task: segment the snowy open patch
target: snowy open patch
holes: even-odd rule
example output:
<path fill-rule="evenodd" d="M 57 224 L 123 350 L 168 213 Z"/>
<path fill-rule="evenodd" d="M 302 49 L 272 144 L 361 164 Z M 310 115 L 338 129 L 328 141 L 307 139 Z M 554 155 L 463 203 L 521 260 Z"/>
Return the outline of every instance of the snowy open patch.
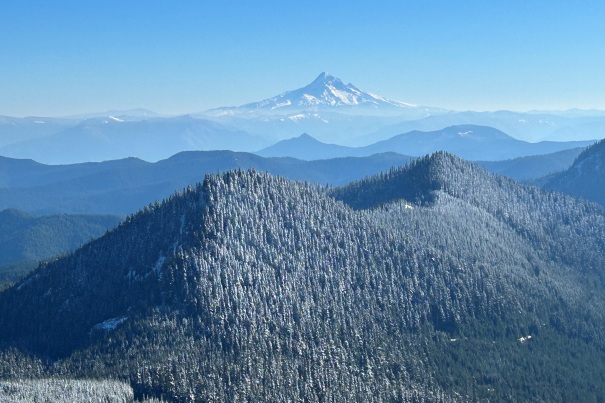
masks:
<path fill-rule="evenodd" d="M 103 331 L 111 331 L 117 328 L 121 323 L 125 322 L 128 318 L 127 316 L 123 317 L 120 317 L 109 319 L 103 322 L 97 324 L 93 326 L 92 330 Z"/>
<path fill-rule="evenodd" d="M 26 286 L 34 281 L 40 277 L 39 274 L 36 274 L 26 280 L 17 287 L 17 291 L 19 291 L 25 286 Z M 49 291 L 47 292 L 50 292 L 50 288 Z"/>
<path fill-rule="evenodd" d="M 112 116 L 108 116 L 108 118 L 114 121 L 119 122 L 124 122 L 124 120 L 122 119 L 117 118 Z"/>
<path fill-rule="evenodd" d="M 530 335 L 526 336 L 525 336 L 518 339 L 521 344 L 525 343 L 531 339 L 532 339 L 532 336 Z"/>

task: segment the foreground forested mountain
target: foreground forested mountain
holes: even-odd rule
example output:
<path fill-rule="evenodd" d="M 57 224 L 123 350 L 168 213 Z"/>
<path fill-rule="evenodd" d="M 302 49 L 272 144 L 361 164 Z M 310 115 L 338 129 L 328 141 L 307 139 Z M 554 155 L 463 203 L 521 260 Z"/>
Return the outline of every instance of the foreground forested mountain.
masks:
<path fill-rule="evenodd" d="M 203 182 L 131 216 L 116 229 L 61 259 L 45 264 L 14 287 L 0 294 L 1 373 L 4 377 L 23 376 L 26 361 L 34 376 L 72 376 L 105 379 L 111 377 L 130 382 L 137 397 L 153 395 L 177 401 L 286 401 L 290 400 L 331 401 L 507 400 L 590 401 L 604 395 L 605 301 L 605 215 L 600 207 L 496 177 L 451 155 L 438 153 L 399 169 L 337 189 L 299 183 L 253 171 L 208 175 Z"/>
<path fill-rule="evenodd" d="M 543 179 L 541 184 L 548 189 L 553 189 L 579 197 L 594 201 L 605 206 L 605 139 L 590 147 L 580 154 L 569 169 L 565 171 Z"/>

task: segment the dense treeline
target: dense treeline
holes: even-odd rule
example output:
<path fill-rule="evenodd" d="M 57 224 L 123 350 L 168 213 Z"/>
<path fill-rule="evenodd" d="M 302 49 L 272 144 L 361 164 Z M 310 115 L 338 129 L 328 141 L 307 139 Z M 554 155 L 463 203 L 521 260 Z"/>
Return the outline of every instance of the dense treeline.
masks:
<path fill-rule="evenodd" d="M 605 206 L 605 167 L 603 166 L 605 159 L 605 140 L 602 140 L 583 151 L 576 159 L 573 164 L 569 169 L 557 174 L 552 175 L 540 180 L 540 184 L 545 188 L 555 190 L 593 201 Z"/>
<path fill-rule="evenodd" d="M 478 275 L 495 288 L 485 299 L 512 300 L 515 304 L 499 312 L 481 303 L 497 332 L 510 333 L 514 317 L 525 318 L 526 322 L 517 324 L 519 336 L 532 335 L 531 350 L 545 365 L 537 366 L 529 360 L 502 353 L 503 345 L 493 348 L 491 341 L 482 344 L 481 351 L 499 357 L 500 366 L 494 372 L 498 381 L 510 385 L 517 378 L 512 374 L 504 378 L 504 363 L 515 361 L 508 371 L 523 373 L 529 364 L 531 373 L 541 372 L 551 383 L 569 386 L 557 390 L 558 395 L 540 395 L 545 387 L 536 383 L 532 393 L 544 400 L 583 400 L 589 397 L 577 385 L 584 384 L 585 390 L 593 390 L 597 372 L 591 369 L 590 365 L 602 366 L 591 355 L 602 357 L 605 340 L 602 325 L 603 321 L 605 272 L 605 219 L 602 207 L 559 194 L 520 185 L 506 178 L 490 175 L 481 169 L 448 154 L 438 153 L 413 162 L 405 167 L 334 190 L 332 194 L 355 207 L 364 206 L 374 222 L 381 222 L 387 227 L 398 228 L 426 247 L 447 251 L 460 260 L 479 270 L 471 276 Z M 400 198 L 411 178 L 423 178 L 415 183 L 425 183 L 424 198 L 415 204 Z M 451 343 L 457 349 L 482 341 L 470 338 Z M 468 327 L 461 333 L 476 334 L 477 327 Z M 578 350 L 564 360 L 565 348 Z M 513 315 L 504 321 L 505 311 L 515 311 Z M 586 384 L 586 370 L 594 380 Z M 469 265 L 456 269 L 468 273 Z M 527 385 L 518 384 L 516 390 L 527 389 Z M 449 355 L 431 355 L 443 360 Z M 461 363 L 449 363 L 454 368 Z M 562 335 L 573 339 L 565 341 Z M 465 347 L 465 355 L 471 352 Z"/>
<path fill-rule="evenodd" d="M 11 209 L 0 211 L 0 282 L 14 282 L 37 266 L 38 261 L 55 257 L 72 251 L 81 245 L 101 235 L 109 229 L 114 227 L 120 222 L 120 217 L 116 216 L 92 215 L 60 215 L 34 216 L 22 211 Z"/>
<path fill-rule="evenodd" d="M 409 287 L 394 267 L 390 269 L 389 299 L 396 305 L 389 307 L 373 289 L 380 282 L 376 268 L 382 265 L 383 255 L 389 254 L 392 264 L 408 271 L 420 271 L 418 259 L 437 268 L 442 265 L 439 257 L 428 256 L 401 243 L 396 253 L 390 253 L 386 241 L 379 254 L 369 253 L 386 233 L 364 225 L 364 221 L 340 203 L 324 196 L 315 188 L 256 173 L 231 172 L 221 177 L 210 177 L 199 187 L 128 219 L 117 230 L 33 274 L 18 287 L 4 292 L 6 302 L 22 300 L 17 296 L 32 293 L 44 297 L 26 307 L 9 307 L 2 319 L 7 339 L 20 339 L 35 351 L 62 356 L 87 341 L 95 324 L 114 317 L 133 316 L 155 306 L 177 309 L 186 317 L 195 315 L 193 333 L 182 342 L 174 329 L 187 328 L 181 324 L 168 333 L 152 330 L 149 341 L 162 336 L 160 360 L 173 355 L 165 350 L 175 344 L 186 349 L 182 357 L 199 358 L 199 367 L 218 378 L 193 376 L 197 371 L 188 365 L 186 374 L 157 370 L 134 380 L 141 383 L 140 393 L 169 393 L 172 398 L 182 398 L 181 390 L 157 377 L 184 377 L 195 381 L 189 394 L 206 399 L 232 400 L 237 395 L 278 400 L 297 398 L 312 400 L 341 396 L 344 390 L 366 400 L 378 396 L 389 398 L 422 396 L 432 390 L 426 385 L 415 391 L 406 369 L 406 362 L 415 360 L 403 346 L 409 344 L 408 326 L 420 330 L 423 321 L 427 321 L 428 309 L 406 319 L 399 314 L 410 301 L 399 301 L 399 291 Z M 391 325 L 392 331 L 385 335 L 380 323 Z M 160 315 L 160 329 L 167 325 Z M 24 319 L 18 325 L 15 314 Z M 374 375 L 371 368 L 382 368 Z"/>
<path fill-rule="evenodd" d="M 574 400 L 591 401 L 605 394 L 601 373 L 604 369 L 604 214 L 600 207 L 498 178 L 447 154 L 438 153 L 396 170 L 338 189 L 328 189 L 253 172 L 234 171 L 206 177 L 205 181 L 127 218 L 118 228 L 62 258 L 41 267 L 16 286 L 0 294 L 0 340 L 6 348 L 0 366 L 4 379 L 24 376 L 13 368 L 17 362 L 27 362 L 32 376 L 114 378 L 131 383 L 137 398 L 151 396 L 177 401 L 325 401 Z"/>
<path fill-rule="evenodd" d="M 7 402 L 46 402 L 63 403 L 78 402 L 101 403 L 107 402 L 118 403 L 130 403 L 134 402 L 134 397 L 132 389 L 128 384 L 111 381 L 79 380 L 51 379 L 45 379 L 43 380 L 34 380 L 0 381 L 0 401 Z"/>

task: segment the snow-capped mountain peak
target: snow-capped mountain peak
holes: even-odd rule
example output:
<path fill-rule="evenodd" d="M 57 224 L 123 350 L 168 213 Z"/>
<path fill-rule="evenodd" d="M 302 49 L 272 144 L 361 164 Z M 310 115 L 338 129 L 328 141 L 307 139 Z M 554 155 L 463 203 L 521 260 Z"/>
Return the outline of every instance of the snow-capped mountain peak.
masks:
<path fill-rule="evenodd" d="M 415 105 L 400 102 L 362 91 L 352 84 L 346 84 L 338 78 L 323 71 L 316 79 L 306 86 L 292 91 L 285 92 L 275 97 L 233 108 L 221 108 L 221 110 L 239 111 L 250 111 L 276 113 L 304 110 L 322 110 L 335 108 L 361 110 L 397 110 L 414 108 Z"/>

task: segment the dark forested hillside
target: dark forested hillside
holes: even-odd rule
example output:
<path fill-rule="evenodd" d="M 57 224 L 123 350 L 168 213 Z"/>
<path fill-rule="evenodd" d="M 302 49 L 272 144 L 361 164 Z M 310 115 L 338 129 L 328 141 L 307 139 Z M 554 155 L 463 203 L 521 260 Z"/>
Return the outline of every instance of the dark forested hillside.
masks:
<path fill-rule="evenodd" d="M 541 183 L 545 188 L 559 191 L 590 200 L 594 201 L 605 206 L 605 139 L 590 147 L 580 154 L 569 169 L 565 171 L 543 179 Z"/>
<path fill-rule="evenodd" d="M 400 169 L 335 190 L 290 181 L 254 171 L 208 175 L 203 182 L 131 216 L 116 229 L 67 256 L 44 265 L 14 287 L 0 294 L 0 373 L 4 377 L 23 376 L 23 365 L 16 371 L 14 362 L 31 362 L 32 376 L 72 376 L 103 379 L 111 377 L 130 382 L 137 397 L 154 396 L 177 401 L 399 401 L 500 400 L 587 401 L 603 395 L 605 296 L 603 284 L 605 218 L 600 207 L 517 184 L 446 154 L 437 154 Z M 44 359 L 59 360 L 45 368 Z"/>
<path fill-rule="evenodd" d="M 67 357 L 76 348 L 90 348 L 66 361 L 67 371 L 84 366 L 88 376 L 105 376 L 114 373 L 130 379 L 139 393 L 166 393 L 175 398 L 186 392 L 204 400 L 234 400 L 241 395 L 256 400 L 314 400 L 352 396 L 394 398 L 439 395 L 439 391 L 424 380 L 429 376 L 421 358 L 407 350 L 416 343 L 410 330 L 421 331 L 429 311 L 416 311 L 417 318 L 401 315 L 412 301 L 400 293 L 411 286 L 400 271 L 415 272 L 425 267 L 445 274 L 444 261 L 438 255 L 415 250 L 402 238 L 397 249 L 391 251 L 388 234 L 315 188 L 256 173 L 232 172 L 224 175 L 207 177 L 204 183 L 132 217 L 114 231 L 65 258 L 45 265 L 17 286 L 0 294 L 2 340 L 51 357 Z M 93 342 L 114 328 L 112 348 Z M 407 366 L 419 362 L 413 379 Z M 165 377 L 177 377 L 178 383 L 172 386 Z M 385 288 L 383 293 L 374 292 L 376 285 Z M 380 273 L 388 275 L 388 282 L 379 279 Z M 390 270 L 383 268 L 388 254 Z M 43 298 L 28 299 L 35 294 Z"/>
<path fill-rule="evenodd" d="M 448 154 L 438 153 L 415 161 L 405 167 L 334 190 L 331 194 L 357 209 L 365 209 L 374 222 L 382 222 L 407 234 L 422 246 L 450 253 L 465 265 L 454 270 L 472 276 L 477 276 L 493 287 L 499 281 L 496 312 L 482 303 L 482 311 L 492 317 L 493 330 L 499 329 L 504 334 L 511 332 L 510 322 L 517 313 L 529 320 L 515 331 L 525 332 L 523 343 L 532 343 L 532 355 L 520 361 L 506 355 L 496 341 L 474 342 L 482 345 L 478 354 L 487 354 L 501 364 L 481 368 L 474 376 L 487 378 L 484 371 L 488 371 L 491 386 L 517 383 L 513 371 L 529 372 L 550 378 L 545 384 L 535 383 L 535 400 L 583 400 L 571 392 L 580 380 L 572 373 L 585 373 L 593 359 L 603 360 L 604 335 L 601 328 L 603 321 L 605 270 L 605 220 L 602 208 L 561 194 L 542 191 L 534 187 L 522 186 L 507 178 L 492 175 L 479 168 Z M 445 370 L 437 364 L 438 372 L 448 381 L 457 382 L 450 369 L 460 365 L 459 355 Z M 559 388 L 554 395 L 540 394 L 554 383 L 569 386 L 568 395 Z M 593 380 L 584 387 L 603 391 L 604 383 L 592 373 Z M 470 346 L 461 347 L 455 354 L 471 354 Z M 533 359 L 538 359 L 546 366 L 537 371 Z M 499 304 L 510 298 L 513 305 L 506 308 Z M 584 354 L 593 349 L 596 356 L 592 358 Z M 528 385 L 517 384 L 514 388 L 523 389 Z M 477 332 L 478 326 L 465 331 Z M 572 352 L 576 348 L 589 350 Z M 560 343 L 570 344 L 563 349 Z M 562 358 L 569 354 L 576 358 Z"/>
<path fill-rule="evenodd" d="M 554 270 L 567 269 L 556 273 L 572 276 L 580 273 L 583 281 L 589 277 L 601 284 L 605 278 L 605 241 L 605 222 L 602 208 L 592 203 L 582 202 L 558 193 L 546 192 L 533 187 L 520 185 L 512 180 L 490 174 L 478 167 L 447 154 L 438 153 L 414 162 L 405 167 L 334 190 L 335 197 L 358 209 L 372 209 L 374 219 L 389 221 L 390 225 L 401 225 L 405 232 L 426 244 L 451 253 L 461 258 L 478 261 L 485 260 L 492 266 L 496 264 L 508 264 L 510 268 L 523 262 L 539 274 L 543 264 Z M 511 255 L 494 257 L 499 253 Z"/>
<path fill-rule="evenodd" d="M 121 218 L 116 216 L 68 215 L 34 216 L 19 210 L 8 209 L 0 212 L 0 282 L 14 281 L 28 270 L 36 265 L 38 261 L 70 252 L 79 246 L 101 235 L 107 230 L 117 225 Z"/>

